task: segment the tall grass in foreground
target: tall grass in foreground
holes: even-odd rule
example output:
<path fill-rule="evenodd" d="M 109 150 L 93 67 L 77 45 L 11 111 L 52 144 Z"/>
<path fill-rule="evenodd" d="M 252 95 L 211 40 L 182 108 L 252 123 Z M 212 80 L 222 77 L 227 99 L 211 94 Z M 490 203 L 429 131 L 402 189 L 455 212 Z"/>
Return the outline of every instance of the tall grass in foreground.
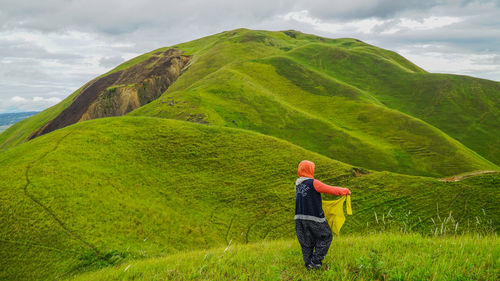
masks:
<path fill-rule="evenodd" d="M 497 236 L 487 236 L 480 238 L 470 235 L 443 237 L 427 237 L 417 234 L 380 233 L 367 235 L 351 235 L 334 237 L 330 250 L 324 262 L 324 269 L 316 271 L 308 271 L 304 268 L 298 243 L 294 240 L 265 241 L 251 244 L 231 244 L 225 247 L 201 251 L 191 251 L 159 258 L 126 262 L 119 266 L 111 267 L 95 272 L 91 272 L 76 276 L 75 280 L 253 280 L 497 280 L 500 276 L 500 246 Z"/>
<path fill-rule="evenodd" d="M 380 212 L 374 211 L 374 215 L 372 220 L 367 221 L 365 229 L 360 228 L 360 233 L 400 232 L 405 234 L 410 233 L 418 233 L 424 236 L 428 236 L 432 237 L 443 236 L 470 235 L 479 238 L 485 236 L 496 236 L 497 233 L 491 217 L 483 208 L 481 212 L 476 214 L 473 219 L 461 220 L 453 216 L 453 211 L 449 210 L 444 212 L 440 211 L 439 207 L 439 203 L 436 203 L 436 212 L 435 216 L 424 218 L 420 217 L 410 210 L 406 212 L 393 213 L 392 208 L 387 212 Z"/>

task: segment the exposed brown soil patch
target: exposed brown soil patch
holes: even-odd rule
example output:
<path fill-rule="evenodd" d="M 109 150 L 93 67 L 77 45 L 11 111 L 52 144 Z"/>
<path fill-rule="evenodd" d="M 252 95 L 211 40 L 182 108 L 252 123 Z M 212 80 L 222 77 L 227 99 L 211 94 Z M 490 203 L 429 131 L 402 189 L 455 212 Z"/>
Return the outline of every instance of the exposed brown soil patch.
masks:
<path fill-rule="evenodd" d="M 351 174 L 355 177 L 360 177 L 366 175 L 371 173 L 367 170 L 360 168 L 353 167 L 351 170 Z"/>
<path fill-rule="evenodd" d="M 150 58 L 127 69 L 116 72 L 103 77 L 97 78 L 90 82 L 73 101 L 71 105 L 64 110 L 57 116 L 31 135 L 28 139 L 32 139 L 36 137 L 81 121 L 104 117 L 123 115 L 135 109 L 156 99 L 181 75 L 183 69 L 192 57 L 183 55 L 181 51 L 174 49 L 170 49 L 163 52 L 156 53 Z"/>

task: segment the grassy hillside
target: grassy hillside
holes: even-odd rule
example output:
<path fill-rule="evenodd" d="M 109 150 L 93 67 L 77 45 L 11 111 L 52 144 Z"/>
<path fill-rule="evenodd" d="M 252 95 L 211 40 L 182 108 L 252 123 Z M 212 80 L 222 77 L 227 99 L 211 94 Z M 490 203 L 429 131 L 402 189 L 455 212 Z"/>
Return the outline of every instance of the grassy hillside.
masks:
<path fill-rule="evenodd" d="M 373 58 L 373 46 L 364 46 L 353 49 L 348 52 L 335 47 L 317 44 L 311 44 L 300 48 L 295 49 L 287 54 L 300 63 L 319 70 L 331 77 L 370 93 L 386 106 L 414 116 L 432 124 L 488 159 L 498 164 L 500 163 L 500 147 L 496 144 L 500 136 L 500 82 L 490 81 L 466 76 L 443 74 L 432 74 L 414 71 L 409 66 L 407 71 L 402 71 L 386 57 Z"/>
<path fill-rule="evenodd" d="M 193 56 L 182 76 L 158 99 L 132 112 L 133 116 L 149 116 L 246 129 L 283 139 L 307 149 L 346 163 L 380 171 L 389 171 L 407 174 L 440 177 L 478 170 L 499 169 L 500 153 L 497 143 L 500 136 L 500 83 L 455 75 L 430 74 L 393 52 L 372 46 L 355 39 L 330 39 L 293 31 L 274 32 L 236 29 L 146 53 L 122 64 L 101 77 L 129 68 L 151 58 L 153 54 L 173 47 Z M 0 135 L 0 150 L 20 144 L 33 132 L 66 108 L 77 92 L 62 103 L 34 117 L 16 125 Z"/>
<path fill-rule="evenodd" d="M 482 238 L 467 236 L 440 238 L 426 238 L 416 235 L 377 234 L 364 236 L 345 236 L 334 238 L 329 252 L 324 261 L 324 269 L 319 271 L 306 271 L 302 264 L 300 247 L 295 240 L 262 242 L 246 245 L 230 245 L 226 247 L 200 251 L 187 252 L 164 257 L 126 262 L 120 266 L 112 267 L 99 271 L 77 276 L 73 280 L 244 280 L 494 280 L 498 278 L 500 265 L 499 259 L 500 248 L 498 238 L 494 236 Z"/>
<path fill-rule="evenodd" d="M 0 158 L 2 185 L 0 192 L 0 279 L 16 279 L 39 280 L 61 278 L 128 260 L 173 254 L 180 251 L 209 248 L 234 243 L 244 243 L 293 237 L 294 184 L 297 163 L 305 158 L 317 163 L 317 177 L 327 183 L 346 186 L 352 189 L 354 215 L 344 226 L 343 233 L 390 229 L 419 232 L 431 235 L 472 231 L 487 232 L 498 231 L 500 217 L 498 209 L 500 174 L 488 174 L 456 182 L 441 182 L 435 179 L 376 172 L 357 178 L 351 166 L 330 159 L 279 139 L 243 130 L 203 125 L 151 117 L 117 117 L 83 122 L 58 130 L 1 153 Z"/>
<path fill-rule="evenodd" d="M 500 83 L 490 82 L 494 87 L 479 96 L 472 96 L 471 88 L 464 88 L 465 94 L 461 96 L 423 84 L 439 85 L 435 80 L 436 75 L 427 73 L 395 53 L 371 46 L 353 39 L 329 39 L 293 32 L 271 32 L 244 30 L 237 30 L 174 46 L 195 55 L 191 66 L 161 98 L 135 111 L 131 115 L 153 116 L 248 129 L 287 140 L 305 148 L 344 162 L 377 170 L 385 170 L 416 175 L 441 176 L 482 169 L 497 169 L 498 167 L 454 139 L 464 134 L 453 134 L 449 136 L 440 129 L 455 132 L 442 124 L 449 121 L 463 128 L 470 128 L 472 123 L 482 132 L 480 142 L 489 146 L 481 146 L 488 156 L 497 149 L 494 144 L 500 134 L 497 130 L 498 95 L 494 90 Z M 452 95 L 458 104 L 462 100 L 468 104 L 448 112 L 446 100 L 436 105 L 434 99 L 436 95 Z M 465 85 L 481 87 L 483 80 L 450 76 Z M 442 120 L 438 118 L 418 119 L 427 115 L 409 109 L 427 109 L 436 116 L 443 115 Z M 388 88 L 385 81 L 394 80 L 408 88 Z M 426 92 L 427 97 L 407 98 L 414 95 L 410 90 L 416 89 Z M 478 112 L 492 114 L 493 118 L 484 123 Z M 479 107 L 477 111 L 467 109 L 474 101 Z M 475 141 L 468 141 L 474 148 L 478 147 Z M 453 119 L 457 114 L 464 115 L 462 119 Z M 464 142 L 471 137 L 461 137 Z M 488 158 L 496 162 L 496 156 Z"/>

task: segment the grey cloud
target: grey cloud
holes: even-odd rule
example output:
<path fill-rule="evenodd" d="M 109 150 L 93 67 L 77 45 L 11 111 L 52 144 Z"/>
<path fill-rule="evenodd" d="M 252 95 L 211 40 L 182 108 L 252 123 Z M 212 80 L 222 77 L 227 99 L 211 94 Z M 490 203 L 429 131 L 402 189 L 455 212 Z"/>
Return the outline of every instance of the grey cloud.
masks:
<path fill-rule="evenodd" d="M 45 96 L 50 95 L 63 97 L 69 95 L 73 89 L 80 86 L 79 84 L 92 78 L 95 75 L 73 73 L 55 69 L 46 69 L 37 59 L 27 59 L 23 60 L 16 60 L 11 63 L 6 63 L 2 61 L 0 64 L 0 90 L 0 98 L 7 99 L 13 96 L 25 96 L 29 97 L 36 96 Z"/>
<path fill-rule="evenodd" d="M 130 34 L 140 30 L 164 29 L 172 29 L 177 33 L 188 34 L 183 31 L 193 26 L 200 31 L 208 30 L 213 33 L 225 28 L 248 26 L 264 21 L 268 21 L 277 15 L 300 10 L 309 10 L 312 16 L 324 20 L 339 20 L 360 19 L 373 17 L 378 18 L 390 18 L 397 15 L 402 15 L 420 17 L 431 11 L 456 14 L 473 12 L 490 6 L 498 7 L 500 1 L 429 0 L 359 0 L 355 1 L 335 0 L 325 0 L 309 1 L 305 0 L 289 1 L 282 0 L 278 1 L 259 0 L 251 1 L 220 0 L 214 1 L 195 0 L 177 1 L 118 1 L 78 0 L 69 2 L 64 0 L 38 1 L 27 5 L 25 1 L 18 1 L 6 0 L 8 5 L 3 5 L 3 24 L 11 28 L 16 26 L 46 32 L 60 31 L 72 29 L 111 35 L 119 35 Z"/>
<path fill-rule="evenodd" d="M 490 5 L 496 7 L 500 6 L 500 2 L 495 0 L 403 0 L 359 0 L 355 1 L 333 0 L 322 0 L 318 1 L 302 1 L 300 7 L 310 11 L 313 16 L 324 20 L 335 19 L 342 19 L 344 20 L 369 18 L 371 17 L 385 19 L 394 17 L 400 15 L 418 17 L 430 11 L 443 9 L 448 13 L 453 10 L 460 11 L 470 14 L 470 11 L 466 12 L 463 8 L 472 8 Z"/>
<path fill-rule="evenodd" d="M 50 52 L 46 49 L 38 45 L 28 42 L 18 40 L 14 41 L 6 40 L 0 38 L 0 53 L 4 58 L 8 57 L 13 58 L 35 58 L 57 60 L 63 62 L 71 62 L 75 60 L 81 59 L 84 57 L 76 53 L 72 53 L 66 52 L 58 53 Z"/>
<path fill-rule="evenodd" d="M 490 63 L 494 65 L 500 65 L 500 55 L 496 55 Z"/>
<path fill-rule="evenodd" d="M 391 17 L 403 11 L 420 11 L 427 10 L 437 5 L 436 1 L 426 0 L 407 0 L 403 1 L 399 0 L 380 0 L 376 1 L 372 0 L 350 1 L 336 0 L 331 1 L 307 1 L 302 8 L 310 10 L 312 15 L 321 19 L 329 19 L 333 18 L 344 19 L 357 19 L 373 17 L 380 18 L 386 18 Z M 308 9 L 308 4 L 311 7 Z"/>
<path fill-rule="evenodd" d="M 0 61 L 0 84 L 17 83 L 20 81 L 25 81 L 28 76 L 33 81 L 40 80 L 45 80 L 53 78 L 40 70 L 39 71 L 40 65 L 39 61 L 35 59 L 31 59 L 27 58 L 27 59 L 9 61 L 5 60 Z"/>
<path fill-rule="evenodd" d="M 64 97 L 94 77 L 119 64 L 124 60 L 160 47 L 169 46 L 239 27 L 273 30 L 295 29 L 328 37 L 354 37 L 383 48 L 399 51 L 404 50 L 422 56 L 430 52 L 434 54 L 455 54 L 464 57 L 483 54 L 472 62 L 482 65 L 499 65 L 500 45 L 500 1 L 431 0 L 349 0 L 318 0 L 274 1 L 264 0 L 246 1 L 224 0 L 209 1 L 203 0 L 168 1 L 154 0 L 107 1 L 97 0 L 56 0 L 34 1 L 2 0 L 0 13 L 0 99 L 15 95 L 28 97 L 39 96 L 59 96 Z M 384 23 L 373 27 L 369 33 L 350 30 L 343 32 L 330 32 L 318 29 L 310 23 L 284 20 L 282 16 L 288 13 L 307 10 L 312 18 L 325 23 L 344 24 L 364 19 L 384 19 Z M 383 33 L 399 24 L 401 17 L 418 21 L 431 16 L 460 17 L 460 22 L 438 28 L 424 30 L 404 29 L 392 34 Z M 458 69 L 459 72 L 500 80 L 500 66 L 491 71 L 484 70 Z M 44 40 L 24 40 L 22 36 L 14 40 L 1 37 L 3 32 L 15 33 L 19 31 L 36 35 Z M 9 59 L 13 63 L 4 63 Z"/>
<path fill-rule="evenodd" d="M 399 42 L 402 44 L 444 44 L 449 45 L 449 48 L 459 48 L 466 52 L 482 52 L 487 51 L 500 53 L 500 36 L 492 36 L 492 32 L 498 32 L 500 35 L 500 28 L 494 30 L 466 27 L 460 28 L 447 28 L 439 30 L 427 30 L 417 31 L 411 30 L 398 32 L 397 34 L 388 36 L 384 35 L 379 35 L 373 38 L 373 39 L 388 43 L 392 42 L 394 43 Z"/>
<path fill-rule="evenodd" d="M 56 0 L 47 2 L 42 0 L 29 8 L 20 1 L 9 1 L 5 9 L 5 13 L 12 16 L 7 19 L 7 23 L 11 26 L 16 26 L 44 31 L 44 32 L 64 30 L 68 28 L 112 34 L 121 34 L 133 32 L 140 29 L 145 29 L 157 26 L 167 28 L 172 25 L 180 29 L 184 26 L 194 24 L 200 26 L 209 25 L 216 26 L 223 22 L 240 22 L 244 23 L 255 22 L 273 16 L 280 11 L 292 6 L 287 4 L 288 1 L 267 1 L 261 0 L 242 2 L 228 0 L 210 1 L 197 0 L 185 1 L 110 1 L 82 0 L 72 1 Z"/>
<path fill-rule="evenodd" d="M 124 59 L 122 56 L 112 56 L 110 57 L 103 57 L 99 60 L 99 64 L 104 67 L 109 68 L 107 67 L 112 67 L 116 66 L 125 60 Z"/>

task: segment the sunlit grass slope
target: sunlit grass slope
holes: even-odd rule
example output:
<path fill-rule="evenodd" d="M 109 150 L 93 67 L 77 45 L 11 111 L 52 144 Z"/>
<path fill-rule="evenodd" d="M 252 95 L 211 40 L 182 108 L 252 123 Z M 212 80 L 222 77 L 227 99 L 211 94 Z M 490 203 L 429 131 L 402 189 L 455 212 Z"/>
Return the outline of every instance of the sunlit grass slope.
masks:
<path fill-rule="evenodd" d="M 500 163 L 500 148 L 497 144 L 500 137 L 500 82 L 458 75 L 440 74 L 433 74 L 414 71 L 410 68 L 398 70 L 398 66 L 391 63 L 389 58 L 382 56 L 376 57 L 372 55 L 376 48 L 369 46 L 361 46 L 348 51 L 322 44 L 311 44 L 295 49 L 286 54 L 306 66 L 317 69 L 331 77 L 370 93 L 386 106 L 414 116 L 432 124 L 488 159 L 498 164 Z"/>
<path fill-rule="evenodd" d="M 235 245 L 207 250 L 181 253 L 165 257 L 126 262 L 121 265 L 78 276 L 71 280 L 496 280 L 500 273 L 500 244 L 496 236 L 478 238 L 466 236 L 439 238 L 426 238 L 416 235 L 377 234 L 379 235 L 347 236 L 334 238 L 329 252 L 324 261 L 324 269 L 317 271 L 306 271 L 302 264 L 300 245 L 294 240 L 262 242 L 245 245 Z"/>
<path fill-rule="evenodd" d="M 349 218 L 343 229 L 344 233 L 391 228 L 433 235 L 474 230 L 492 232 L 500 223 L 498 207 L 500 175 L 490 174 L 451 183 L 428 178 L 376 172 L 357 178 L 351 166 L 330 159 L 279 139 L 248 131 L 151 117 L 120 117 L 99 119 L 69 126 L 0 153 L 0 224 L 0 279 L 17 279 L 38 280 L 60 278 L 127 260 L 171 254 L 184 250 L 203 249 L 233 243 L 243 243 L 294 237 L 293 219 L 296 170 L 299 160 L 308 159 L 317 163 L 317 177 L 325 182 L 349 187 L 352 191 L 355 216 Z"/>
<path fill-rule="evenodd" d="M 131 113 L 132 115 L 153 116 L 248 129 L 284 139 L 305 148 L 344 162 L 378 170 L 385 170 L 416 175 L 441 176 L 482 169 L 497 169 L 497 166 L 454 139 L 458 139 L 475 150 L 483 152 L 492 161 L 498 163 L 495 144 L 500 136 L 498 91 L 500 83 L 452 75 L 444 76 L 427 73 L 395 53 L 372 46 L 354 39 L 328 39 L 292 31 L 282 32 L 253 31 L 241 29 L 215 35 L 175 46 L 194 55 L 191 66 L 159 99 Z M 444 84 L 440 85 L 438 77 L 451 77 Z"/>

